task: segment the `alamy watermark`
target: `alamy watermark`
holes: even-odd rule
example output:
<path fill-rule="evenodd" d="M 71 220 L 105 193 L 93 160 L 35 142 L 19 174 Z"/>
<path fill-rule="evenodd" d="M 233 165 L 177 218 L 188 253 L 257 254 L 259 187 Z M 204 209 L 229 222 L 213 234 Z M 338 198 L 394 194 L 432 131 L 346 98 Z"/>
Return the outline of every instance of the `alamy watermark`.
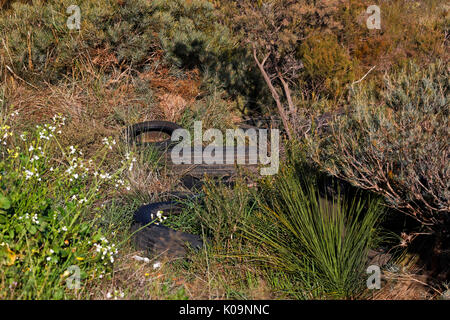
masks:
<path fill-rule="evenodd" d="M 178 129 L 173 132 L 171 140 L 179 143 L 174 146 L 171 152 L 171 159 L 174 164 L 236 164 L 265 165 L 260 170 L 260 175 L 273 175 L 277 173 L 279 168 L 279 129 L 270 129 L 270 144 L 268 139 L 268 129 L 248 129 L 245 131 L 242 129 L 227 129 L 225 135 L 225 142 L 222 131 L 212 128 L 203 132 L 202 121 L 194 121 L 194 131 L 193 148 L 192 145 L 191 133 L 185 129 Z M 203 148 L 203 142 L 212 142 L 207 146 Z M 270 153 L 267 148 L 270 145 Z"/>
<path fill-rule="evenodd" d="M 71 15 L 67 19 L 66 23 L 67 27 L 71 30 L 80 30 L 81 26 L 81 8 L 77 5 L 71 5 L 66 9 L 66 13 Z M 366 13 L 371 15 L 366 19 L 366 25 L 368 29 L 381 29 L 381 10 L 379 6 L 375 5 L 371 5 L 366 9 Z"/>
<path fill-rule="evenodd" d="M 370 275 L 366 282 L 367 288 L 371 290 L 376 289 L 381 289 L 381 271 L 379 266 L 375 265 L 371 265 L 367 268 L 366 273 Z"/>
<path fill-rule="evenodd" d="M 368 29 L 381 29 L 381 11 L 379 6 L 375 5 L 371 5 L 367 8 L 366 13 L 371 15 L 367 18 L 366 23 Z"/>
<path fill-rule="evenodd" d="M 66 285 L 68 289 L 73 289 L 77 290 L 80 289 L 81 276 L 81 272 L 80 268 L 76 265 L 71 265 L 65 272 L 65 273 L 68 277 L 66 280 Z"/>
<path fill-rule="evenodd" d="M 66 22 L 67 27 L 71 30 L 76 29 L 76 30 L 80 30 L 81 26 L 81 11 L 79 6 L 75 5 L 71 5 L 67 8 L 66 13 L 72 15 L 68 17 L 68 18 Z"/>

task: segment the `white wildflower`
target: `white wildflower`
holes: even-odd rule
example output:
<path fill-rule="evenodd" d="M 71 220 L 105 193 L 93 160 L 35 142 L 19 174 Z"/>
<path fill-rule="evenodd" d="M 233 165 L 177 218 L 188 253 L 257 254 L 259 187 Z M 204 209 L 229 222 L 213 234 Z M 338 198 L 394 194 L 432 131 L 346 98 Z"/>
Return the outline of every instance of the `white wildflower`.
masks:
<path fill-rule="evenodd" d="M 153 264 L 153 269 L 156 270 L 154 269 L 159 269 L 161 267 L 161 263 L 159 262 L 157 262 Z"/>

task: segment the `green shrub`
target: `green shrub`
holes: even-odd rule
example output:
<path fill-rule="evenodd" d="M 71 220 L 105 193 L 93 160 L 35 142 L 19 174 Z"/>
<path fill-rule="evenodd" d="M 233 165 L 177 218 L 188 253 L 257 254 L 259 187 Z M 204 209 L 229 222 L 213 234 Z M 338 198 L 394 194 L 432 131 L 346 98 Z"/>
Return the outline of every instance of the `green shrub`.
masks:
<path fill-rule="evenodd" d="M 77 78 L 85 72 L 87 68 L 95 68 L 90 72 L 127 65 L 131 65 L 135 68 L 141 68 L 147 61 L 150 55 L 156 51 L 158 47 L 157 31 L 158 27 L 152 17 L 153 7 L 149 2 L 137 0 L 126 1 L 124 5 L 120 6 L 117 1 L 83 1 L 79 3 L 81 14 L 81 23 L 80 30 L 70 30 L 66 24 L 69 15 L 65 12 L 72 2 L 65 0 L 54 0 L 43 3 L 37 2 L 33 4 L 14 3 L 11 10 L 0 12 L 0 33 L 4 41 L 2 48 L 2 64 L 7 65 L 20 77 L 27 80 L 43 80 L 55 82 L 68 76 Z"/>
<path fill-rule="evenodd" d="M 230 38 L 229 31 L 218 23 L 214 13 L 214 8 L 209 2 L 196 0 L 190 1 L 175 0 L 171 1 L 154 1 L 156 11 L 155 16 L 162 27 L 160 34 L 161 43 L 169 59 L 174 63 L 180 67 L 193 68 L 205 68 L 226 51 L 229 51 L 233 44 Z"/>
<path fill-rule="evenodd" d="M 194 122 L 201 120 L 205 128 L 216 128 L 224 131 L 229 128 L 233 127 L 232 117 L 233 115 L 233 104 L 223 98 L 227 96 L 225 90 L 214 89 L 208 90 L 208 94 L 204 99 L 197 101 L 191 108 L 186 110 L 181 120 L 181 125 L 185 128 L 193 128 Z"/>
<path fill-rule="evenodd" d="M 113 141 L 105 138 L 105 149 L 100 151 L 92 160 L 84 159 L 81 152 L 72 146 L 66 149 L 59 146 L 58 136 L 63 128 L 65 118 L 56 115 L 52 124 L 37 126 L 35 130 L 20 133 L 9 125 L 15 121 L 13 117 L 2 114 L 0 124 L 1 145 L 0 150 L 0 298 L 5 299 L 58 299 L 77 296 L 83 293 L 87 283 L 110 272 L 118 248 L 107 240 L 102 231 L 97 225 L 99 214 L 97 203 L 110 193 L 109 190 L 128 187 L 126 183 L 120 178 L 122 171 L 128 168 L 130 161 L 124 161 L 114 170 L 107 172 L 100 168 Z M 80 290 L 73 290 L 66 286 L 66 280 L 70 278 L 75 267 L 79 268 L 81 280 Z"/>
<path fill-rule="evenodd" d="M 185 1 L 181 0 L 164 1 L 160 0 L 154 2 L 155 8 L 154 18 L 158 20 L 160 26 L 159 39 L 164 50 L 166 59 L 172 64 L 183 69 L 192 69 L 196 68 L 203 72 L 204 76 L 205 90 L 210 86 L 218 87 L 224 90 L 233 98 L 239 97 L 245 101 L 246 106 L 255 109 L 261 109 L 263 104 L 267 99 L 262 79 L 256 68 L 249 52 L 238 46 L 238 37 L 232 34 L 229 26 L 222 23 L 219 13 L 210 2 L 202 0 Z"/>
<path fill-rule="evenodd" d="M 354 78 L 353 73 L 353 66 L 348 54 L 342 46 L 338 42 L 335 36 L 331 34 L 325 34 L 323 35 L 318 35 L 308 38 L 300 47 L 299 51 L 304 67 L 300 81 L 302 90 L 306 92 L 309 90 L 316 94 L 323 95 L 332 99 L 344 94 L 350 81 Z"/>
<path fill-rule="evenodd" d="M 332 198 L 322 194 L 319 177 L 306 168 L 295 169 L 291 167 L 285 167 L 266 191 L 270 195 L 262 206 L 262 214 L 255 215 L 253 221 L 244 226 L 244 231 L 259 249 L 258 254 L 252 254 L 256 259 L 268 265 L 274 270 L 283 272 L 290 278 L 290 282 L 298 284 L 296 295 L 313 298 L 325 295 L 331 297 L 353 297 L 365 286 L 365 267 L 367 263 L 368 251 L 377 241 L 378 233 L 376 228 L 383 212 L 379 198 L 364 195 L 360 193 L 346 195 L 338 190 Z"/>
<path fill-rule="evenodd" d="M 330 135 L 312 138 L 310 142 L 310 155 L 314 161 L 331 174 L 348 181 L 354 185 L 383 195 L 390 206 L 407 214 L 418 220 L 428 232 L 434 233 L 446 244 L 448 235 L 449 219 L 450 177 L 450 168 L 448 164 L 450 135 L 449 130 L 449 64 L 438 61 L 425 69 L 413 64 L 397 73 L 386 77 L 384 90 L 380 93 L 367 86 L 355 90 L 348 115 L 337 118 L 331 123 Z"/>
<path fill-rule="evenodd" d="M 222 253 L 229 253 L 235 251 L 237 247 L 241 244 L 243 240 L 241 232 L 241 227 L 248 219 L 254 211 L 256 203 L 256 195 L 241 182 L 237 183 L 234 187 L 230 188 L 223 185 L 215 185 L 213 181 L 209 181 L 204 188 L 204 206 L 193 206 L 194 212 L 200 226 L 196 228 L 204 230 L 202 230 L 208 238 L 212 240 L 215 249 Z"/>
<path fill-rule="evenodd" d="M 236 41 L 230 33 L 228 27 L 221 24 L 212 5 L 205 0 L 185 1 L 178 0 L 160 1 L 128 0 L 121 4 L 117 1 L 82 1 L 78 3 L 81 13 L 81 30 L 71 30 L 65 25 L 69 16 L 65 11 L 72 3 L 68 0 L 53 0 L 34 4 L 14 3 L 11 9 L 0 12 L 0 35 L 3 40 L 0 46 L 0 76 L 17 76 L 38 86 L 44 81 L 55 83 L 66 79 L 85 80 L 93 75 L 106 78 L 116 70 L 129 68 L 133 71 L 145 72 L 151 69 L 169 69 L 177 77 L 184 77 L 186 69 L 197 69 L 203 72 L 205 83 L 210 83 L 225 90 L 233 98 L 240 97 L 247 106 L 263 106 L 264 91 L 260 76 L 256 71 L 251 59 L 246 51 L 236 46 Z"/>

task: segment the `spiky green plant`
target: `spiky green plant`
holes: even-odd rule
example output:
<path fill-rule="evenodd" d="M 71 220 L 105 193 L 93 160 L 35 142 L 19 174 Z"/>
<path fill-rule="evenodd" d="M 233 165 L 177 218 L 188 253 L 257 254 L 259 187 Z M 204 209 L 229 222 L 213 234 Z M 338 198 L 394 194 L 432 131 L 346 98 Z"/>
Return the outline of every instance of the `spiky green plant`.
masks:
<path fill-rule="evenodd" d="M 274 268 L 286 272 L 303 285 L 298 291 L 308 291 L 307 296 L 317 297 L 316 293 L 324 293 L 329 296 L 350 297 L 356 294 L 365 284 L 364 276 L 368 250 L 377 238 L 377 226 L 383 210 L 378 198 L 364 195 L 358 192 L 352 196 L 343 194 L 339 189 L 333 197 L 323 196 L 319 189 L 319 179 L 303 170 L 299 172 L 292 168 L 288 168 L 282 171 L 270 189 L 278 191 L 270 202 L 262 206 L 262 214 L 256 217 L 255 223 L 247 226 L 245 231 L 249 239 L 260 244 L 261 251 L 255 256 Z"/>

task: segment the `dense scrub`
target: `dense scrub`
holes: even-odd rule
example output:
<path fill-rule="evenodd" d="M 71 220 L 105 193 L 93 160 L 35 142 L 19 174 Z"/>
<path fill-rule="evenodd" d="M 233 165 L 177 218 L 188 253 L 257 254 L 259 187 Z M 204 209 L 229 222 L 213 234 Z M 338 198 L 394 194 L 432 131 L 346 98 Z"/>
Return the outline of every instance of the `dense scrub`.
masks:
<path fill-rule="evenodd" d="M 385 90 L 376 93 L 369 86 L 356 89 L 346 117 L 336 118 L 331 124 L 331 134 L 320 140 L 312 142 L 313 158 L 320 166 L 332 174 L 342 178 L 361 188 L 371 190 L 385 196 L 388 204 L 420 221 L 424 228 L 437 234 L 439 240 L 448 244 L 448 236 L 450 204 L 449 182 L 450 170 L 448 163 L 450 134 L 448 129 L 449 121 L 449 65 L 439 60 L 424 70 L 413 64 L 394 75 L 385 77 Z"/>

